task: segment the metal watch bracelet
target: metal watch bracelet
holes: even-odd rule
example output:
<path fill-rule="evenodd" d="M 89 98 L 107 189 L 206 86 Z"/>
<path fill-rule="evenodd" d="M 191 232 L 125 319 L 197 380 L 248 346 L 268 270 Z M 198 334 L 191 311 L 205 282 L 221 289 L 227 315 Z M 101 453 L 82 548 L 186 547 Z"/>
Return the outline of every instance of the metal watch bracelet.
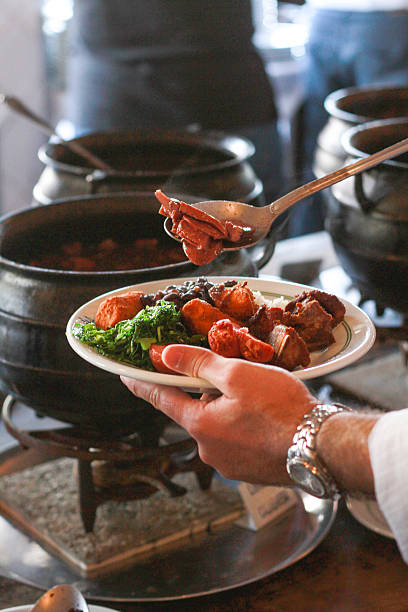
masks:
<path fill-rule="evenodd" d="M 319 457 L 316 450 L 316 437 L 324 422 L 332 416 L 341 412 L 351 412 L 350 408 L 341 404 L 333 403 L 319 403 L 306 415 L 298 426 L 291 445 L 288 450 L 287 463 L 287 470 L 290 476 L 297 486 L 318 497 L 336 499 L 341 498 L 341 492 L 335 480 L 324 463 Z"/>

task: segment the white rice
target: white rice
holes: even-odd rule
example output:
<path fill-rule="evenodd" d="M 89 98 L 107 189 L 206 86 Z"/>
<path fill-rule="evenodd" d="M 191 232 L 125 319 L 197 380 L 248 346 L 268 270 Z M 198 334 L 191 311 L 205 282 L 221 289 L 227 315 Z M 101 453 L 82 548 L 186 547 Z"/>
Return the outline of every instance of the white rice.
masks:
<path fill-rule="evenodd" d="M 262 305 L 266 305 L 270 307 L 278 307 L 284 309 L 287 304 L 289 300 L 283 296 L 271 299 L 266 299 L 260 291 L 252 291 L 255 299 L 255 303 L 260 306 Z"/>

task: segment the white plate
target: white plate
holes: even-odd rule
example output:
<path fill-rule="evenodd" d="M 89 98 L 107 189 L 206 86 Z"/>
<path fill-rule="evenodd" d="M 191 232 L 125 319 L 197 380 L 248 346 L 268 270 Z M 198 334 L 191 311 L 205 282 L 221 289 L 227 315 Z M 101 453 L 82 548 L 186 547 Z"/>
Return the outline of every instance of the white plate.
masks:
<path fill-rule="evenodd" d="M 30 612 L 34 604 L 29 604 L 25 605 L 18 606 L 1 609 L 0 612 Z M 119 612 L 111 608 L 108 608 L 101 606 L 89 604 L 88 606 L 90 612 Z"/>
<path fill-rule="evenodd" d="M 348 509 L 357 521 L 369 529 L 381 535 L 394 539 L 394 536 L 383 514 L 380 509 L 378 504 L 375 500 L 367 499 L 357 499 L 347 495 L 346 502 Z"/>
<path fill-rule="evenodd" d="M 90 363 L 111 373 L 154 383 L 181 387 L 193 391 L 201 391 L 215 387 L 204 379 L 148 371 L 118 362 L 103 356 L 74 337 L 71 331 L 75 322 L 82 317 L 94 319 L 99 304 L 108 296 L 119 295 L 130 290 L 136 290 L 148 293 L 154 293 L 170 284 L 181 284 L 187 280 L 196 279 L 179 278 L 148 282 L 122 288 L 102 295 L 86 303 L 74 312 L 68 321 L 66 333 L 69 344 L 77 354 Z M 346 308 L 345 319 L 334 330 L 335 343 L 326 349 L 311 353 L 311 364 L 306 368 L 299 368 L 293 372 L 299 379 L 312 379 L 335 371 L 349 365 L 364 355 L 375 342 L 375 328 L 371 320 L 361 309 L 342 299 Z M 247 281 L 251 290 L 260 291 L 268 300 L 283 296 L 289 299 L 305 290 L 314 288 L 290 282 L 252 278 L 219 276 L 207 278 L 213 282 L 220 283 L 228 280 Z"/>

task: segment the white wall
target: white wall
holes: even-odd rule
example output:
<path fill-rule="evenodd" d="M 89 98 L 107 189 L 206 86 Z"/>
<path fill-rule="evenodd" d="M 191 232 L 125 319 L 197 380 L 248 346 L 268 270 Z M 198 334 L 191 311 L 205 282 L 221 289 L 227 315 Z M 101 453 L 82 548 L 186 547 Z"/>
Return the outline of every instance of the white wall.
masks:
<path fill-rule="evenodd" d="M 0 0 L 0 92 L 18 97 L 40 115 L 46 116 L 46 94 L 44 57 L 41 38 L 40 0 Z M 32 189 L 41 171 L 41 165 L 37 158 L 38 146 L 47 139 L 33 124 L 2 105 L 0 109 L 0 210 L 2 214 L 30 206 Z"/>

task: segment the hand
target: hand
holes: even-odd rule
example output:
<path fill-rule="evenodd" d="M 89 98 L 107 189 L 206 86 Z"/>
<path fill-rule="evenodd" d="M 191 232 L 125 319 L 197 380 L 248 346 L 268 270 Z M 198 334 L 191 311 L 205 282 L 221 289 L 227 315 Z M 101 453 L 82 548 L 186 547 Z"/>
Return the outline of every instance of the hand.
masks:
<path fill-rule="evenodd" d="M 224 358 L 211 351 L 194 346 L 170 345 L 162 352 L 164 364 L 175 371 L 191 376 L 204 378 L 214 384 L 221 394 L 205 394 L 199 399 L 194 399 L 188 394 L 176 388 L 149 383 L 123 377 L 122 382 L 137 396 L 149 402 L 183 427 L 197 441 L 200 458 L 227 478 L 262 484 L 286 485 L 291 482 L 286 471 L 286 455 L 296 429 L 305 414 L 317 404 L 317 400 L 311 395 L 303 383 L 289 372 L 272 366 L 266 366 L 239 359 Z"/>

